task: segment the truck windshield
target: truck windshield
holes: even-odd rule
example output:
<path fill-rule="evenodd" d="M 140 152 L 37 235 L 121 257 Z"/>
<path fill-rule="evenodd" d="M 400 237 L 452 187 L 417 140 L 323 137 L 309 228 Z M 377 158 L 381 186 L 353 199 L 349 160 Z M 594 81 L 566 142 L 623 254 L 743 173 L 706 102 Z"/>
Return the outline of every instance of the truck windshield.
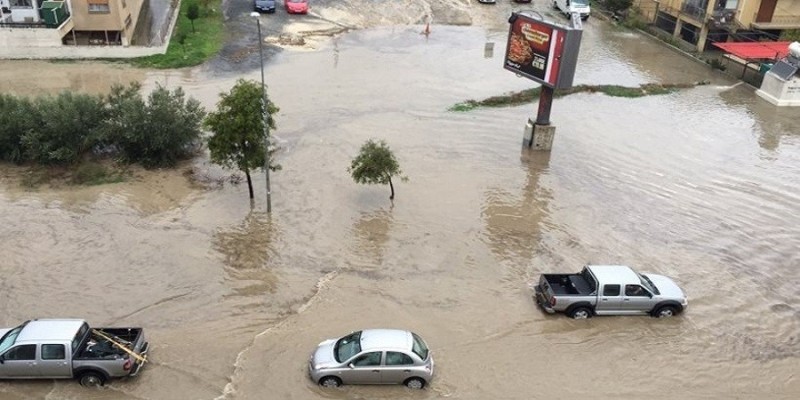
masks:
<path fill-rule="evenodd" d="M 0 355 L 7 349 L 13 345 L 21 330 L 23 329 L 24 325 L 15 328 L 5 334 L 0 341 Z"/>
<path fill-rule="evenodd" d="M 79 329 L 72 341 L 71 346 L 71 347 L 73 354 L 74 354 L 76 350 L 82 341 L 84 337 L 89 329 L 89 328 L 88 324 L 84 323 Z"/>
<path fill-rule="evenodd" d="M 656 286 L 653 283 L 646 275 L 638 274 L 640 279 L 641 284 L 645 287 L 652 293 L 657 294 L 655 295 L 660 295 L 660 293 Z"/>
<path fill-rule="evenodd" d="M 361 348 L 360 341 L 361 331 L 350 334 L 342 338 L 337 341 L 334 347 L 334 356 L 337 361 L 341 363 L 349 359 L 355 355 L 361 352 Z"/>
<path fill-rule="evenodd" d="M 572 3 L 577 6 L 588 6 L 589 4 L 589 0 L 572 0 Z"/>
<path fill-rule="evenodd" d="M 588 268 L 584 268 L 581 272 L 581 275 L 591 288 L 592 292 L 596 291 L 597 287 L 597 284 L 595 279 L 591 272 L 590 272 Z"/>

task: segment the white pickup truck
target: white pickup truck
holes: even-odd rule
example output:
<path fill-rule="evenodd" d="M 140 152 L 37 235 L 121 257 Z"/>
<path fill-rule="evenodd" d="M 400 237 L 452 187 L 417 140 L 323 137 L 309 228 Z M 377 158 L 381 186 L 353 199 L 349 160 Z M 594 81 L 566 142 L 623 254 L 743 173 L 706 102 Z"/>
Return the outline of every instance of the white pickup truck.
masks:
<path fill-rule="evenodd" d="M 77 378 L 83 386 L 102 386 L 108 379 L 137 375 L 145 361 L 149 349 L 142 328 L 91 328 L 84 320 L 74 319 L 33 319 L 13 328 L 0 329 L 0 379 L 62 379 Z"/>
<path fill-rule="evenodd" d="M 536 301 L 547 313 L 562 312 L 575 319 L 584 319 L 596 315 L 649 315 L 660 318 L 673 316 L 685 310 L 688 304 L 687 297 L 672 279 L 656 274 L 641 274 L 626 266 L 616 265 L 588 265 L 578 274 L 542 274 L 538 284 L 534 287 Z"/>

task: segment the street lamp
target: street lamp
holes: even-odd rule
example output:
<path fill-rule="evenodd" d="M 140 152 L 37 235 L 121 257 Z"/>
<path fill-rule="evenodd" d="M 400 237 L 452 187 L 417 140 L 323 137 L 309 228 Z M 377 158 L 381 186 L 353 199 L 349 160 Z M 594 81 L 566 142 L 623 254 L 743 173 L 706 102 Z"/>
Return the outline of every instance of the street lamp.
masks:
<path fill-rule="evenodd" d="M 262 111 L 264 122 L 264 149 L 265 153 L 264 158 L 264 164 L 266 179 L 266 191 L 267 213 L 271 213 L 271 200 L 270 179 L 269 144 L 269 121 L 268 102 L 264 74 L 263 41 L 260 24 L 260 14 L 257 12 L 252 12 L 250 15 L 256 19 L 258 28 L 258 36 L 261 71 L 262 95 Z"/>

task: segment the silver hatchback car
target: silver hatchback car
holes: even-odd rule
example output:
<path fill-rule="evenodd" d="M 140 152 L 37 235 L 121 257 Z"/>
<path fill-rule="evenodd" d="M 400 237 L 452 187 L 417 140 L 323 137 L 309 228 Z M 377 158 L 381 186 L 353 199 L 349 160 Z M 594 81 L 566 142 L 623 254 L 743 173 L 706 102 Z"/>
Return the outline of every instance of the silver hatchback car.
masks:
<path fill-rule="evenodd" d="M 417 335 L 409 331 L 390 329 L 370 329 L 355 332 L 338 339 L 330 339 L 322 342 L 310 357 L 309 364 L 309 372 L 312 380 L 325 387 L 335 387 L 345 384 L 403 384 L 412 389 L 421 389 L 433 379 L 434 361 L 426 343 Z"/>

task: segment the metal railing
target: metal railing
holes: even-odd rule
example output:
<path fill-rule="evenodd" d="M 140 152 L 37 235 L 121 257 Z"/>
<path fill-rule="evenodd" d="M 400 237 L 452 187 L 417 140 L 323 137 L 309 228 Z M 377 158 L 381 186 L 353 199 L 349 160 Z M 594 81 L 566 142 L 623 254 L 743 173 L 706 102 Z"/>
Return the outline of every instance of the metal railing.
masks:
<path fill-rule="evenodd" d="M 42 22 L 37 23 L 21 22 L 0 22 L 0 28 L 41 28 L 51 28 Z M 52 27 L 54 29 L 58 27 Z"/>
<path fill-rule="evenodd" d="M 681 8 L 681 12 L 686 15 L 693 17 L 699 21 L 704 21 L 706 16 L 706 9 L 708 5 L 707 1 L 703 1 L 699 2 L 697 1 L 687 0 L 683 2 Z"/>
<path fill-rule="evenodd" d="M 757 12 L 753 14 L 753 20 L 752 18 L 753 23 L 761 23 L 784 24 L 796 24 L 800 27 L 800 16 L 796 15 L 785 15 L 777 16 L 773 15 L 769 21 L 757 21 L 758 14 Z"/>

